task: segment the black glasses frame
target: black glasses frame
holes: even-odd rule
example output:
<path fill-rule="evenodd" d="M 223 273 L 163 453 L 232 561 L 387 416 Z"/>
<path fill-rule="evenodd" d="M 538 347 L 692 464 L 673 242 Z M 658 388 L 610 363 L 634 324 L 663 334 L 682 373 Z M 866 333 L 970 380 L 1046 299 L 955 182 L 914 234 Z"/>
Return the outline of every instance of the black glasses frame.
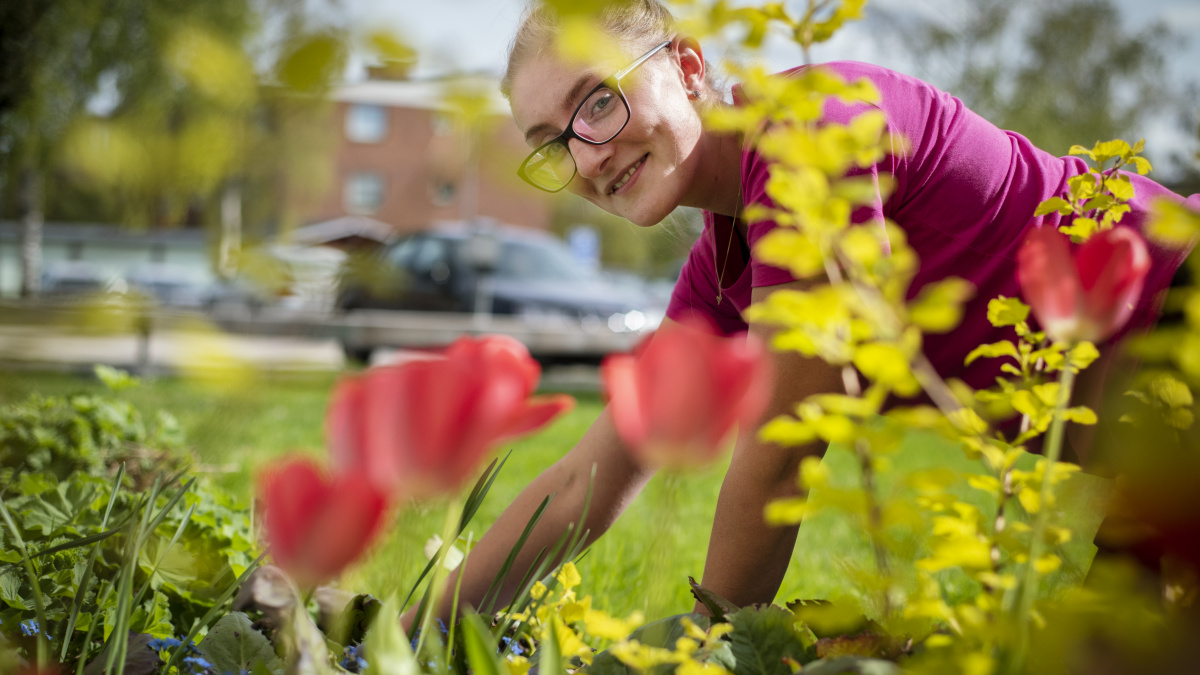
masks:
<path fill-rule="evenodd" d="M 632 110 L 620 85 L 620 80 L 661 50 L 671 45 L 671 40 L 667 40 L 654 47 L 628 65 L 602 81 L 584 96 L 573 113 L 565 130 L 558 136 L 540 145 L 525 159 L 517 170 L 518 176 L 535 188 L 551 193 L 556 193 L 566 188 L 577 174 L 578 170 L 574 157 L 570 153 L 568 140 L 577 139 L 590 145 L 598 146 L 610 142 L 623 131 L 632 116 Z M 574 131 L 575 120 L 582 107 L 594 93 L 604 88 L 609 88 L 615 92 L 626 110 L 626 120 L 613 135 L 602 141 L 591 140 Z M 529 176 L 527 169 L 538 154 L 548 147 L 560 143 L 572 161 L 573 174 L 558 189 L 549 189 L 537 183 Z"/>

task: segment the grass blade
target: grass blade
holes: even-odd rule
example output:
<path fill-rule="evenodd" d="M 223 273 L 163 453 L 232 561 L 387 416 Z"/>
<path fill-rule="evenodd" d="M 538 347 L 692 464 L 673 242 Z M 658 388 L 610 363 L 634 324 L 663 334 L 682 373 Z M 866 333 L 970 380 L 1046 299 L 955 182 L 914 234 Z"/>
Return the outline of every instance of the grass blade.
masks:
<path fill-rule="evenodd" d="M 67 550 L 84 546 L 102 541 L 110 537 L 120 531 L 120 528 L 113 528 L 96 534 L 72 540 L 59 545 L 42 550 L 30 556 L 33 559 Z"/>
<path fill-rule="evenodd" d="M 82 675 L 86 662 L 92 638 L 96 628 L 100 623 L 98 615 L 92 621 L 86 634 L 77 663 L 75 675 Z M 114 587 L 111 582 L 105 581 L 97 594 L 97 614 L 99 614 L 99 610 L 107 600 Z"/>
<path fill-rule="evenodd" d="M 481 614 L 491 615 L 495 602 L 499 595 L 499 590 L 509 574 L 517 556 L 524 546 L 536 525 L 540 520 L 552 499 L 554 495 L 548 495 L 543 500 L 528 522 L 521 535 L 516 542 L 503 563 L 492 583 L 480 602 Z"/>
<path fill-rule="evenodd" d="M 511 455 L 511 450 L 503 459 L 493 460 L 487 470 L 483 473 L 465 502 L 459 526 L 460 533 L 464 530 L 477 512 L 491 488 L 500 471 Z"/>
<path fill-rule="evenodd" d="M 192 478 L 178 490 L 175 494 L 161 510 L 157 513 L 144 532 L 140 534 L 142 538 L 138 548 L 152 532 L 153 533 L 169 513 L 188 491 L 196 481 L 196 478 Z"/>
<path fill-rule="evenodd" d="M 61 639 L 62 647 L 59 661 L 65 661 L 70 640 L 90 584 L 93 570 L 99 551 L 98 542 L 103 539 L 95 539 L 96 545 L 91 549 L 80 584 L 72 601 L 68 614 L 68 621 Z M 114 479 L 108 503 L 99 528 L 103 531 L 106 527 L 122 483 L 126 465 L 122 463 Z M 107 531 L 111 533 L 119 532 L 119 527 Z"/>
<path fill-rule="evenodd" d="M 453 537 L 444 542 L 441 550 L 428 562 L 407 594 L 401 605 L 401 611 L 408 607 L 409 602 L 421 584 L 433 569 L 436 560 L 442 557 L 442 553 L 457 540 L 458 536 L 463 532 L 478 510 L 491 487 L 500 470 L 511 454 L 511 450 L 503 459 L 494 459 L 476 482 L 465 502 L 456 532 Z M 424 598 L 418 606 L 417 621 L 421 616 L 425 602 Z"/>
<path fill-rule="evenodd" d="M 161 554 L 156 562 L 154 567 L 135 597 L 132 604 L 135 608 L 140 603 L 142 598 L 150 587 L 152 579 L 159 569 L 163 561 L 180 538 L 189 522 L 197 505 L 193 504 L 185 514 L 173 537 L 165 550 Z"/>

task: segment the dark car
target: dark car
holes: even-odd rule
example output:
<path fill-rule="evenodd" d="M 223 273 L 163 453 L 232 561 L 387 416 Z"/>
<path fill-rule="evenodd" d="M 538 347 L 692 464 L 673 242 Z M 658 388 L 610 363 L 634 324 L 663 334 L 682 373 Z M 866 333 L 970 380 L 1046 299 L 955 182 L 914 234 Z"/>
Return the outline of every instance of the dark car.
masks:
<path fill-rule="evenodd" d="M 534 325 L 576 324 L 588 329 L 622 332 L 639 332 L 655 328 L 663 312 L 644 292 L 611 283 L 577 263 L 564 242 L 544 232 L 507 226 L 482 227 L 448 224 L 400 238 L 367 259 L 349 265 L 336 304 L 342 310 L 371 309 L 468 313 L 476 311 L 519 317 Z"/>

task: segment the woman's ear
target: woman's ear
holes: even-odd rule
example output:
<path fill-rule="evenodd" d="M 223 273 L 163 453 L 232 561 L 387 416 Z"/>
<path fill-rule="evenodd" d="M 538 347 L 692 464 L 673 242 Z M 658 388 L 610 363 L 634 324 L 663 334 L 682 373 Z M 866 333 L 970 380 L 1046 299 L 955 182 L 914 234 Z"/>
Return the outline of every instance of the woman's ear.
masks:
<path fill-rule="evenodd" d="M 705 65 L 700 44 L 695 38 L 687 37 L 679 37 L 675 45 L 675 52 L 676 60 L 680 67 L 683 87 L 687 91 L 702 91 L 704 87 L 705 75 Z"/>

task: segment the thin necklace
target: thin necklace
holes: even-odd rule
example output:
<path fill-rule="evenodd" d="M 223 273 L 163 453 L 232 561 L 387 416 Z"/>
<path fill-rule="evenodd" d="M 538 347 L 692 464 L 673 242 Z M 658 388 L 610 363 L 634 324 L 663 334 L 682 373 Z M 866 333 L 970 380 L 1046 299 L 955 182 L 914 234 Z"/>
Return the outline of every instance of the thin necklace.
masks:
<path fill-rule="evenodd" d="M 723 263 L 717 267 L 717 274 L 718 290 L 716 298 L 716 303 L 720 305 L 723 298 L 723 276 L 727 265 L 738 220 L 742 210 L 742 190 L 740 172 L 739 168 L 739 193 L 734 217 L 730 220 L 730 234 L 725 251 Z M 717 214 L 714 214 L 714 242 L 715 240 L 715 219 Z M 714 262 L 716 256 L 714 250 Z"/>

